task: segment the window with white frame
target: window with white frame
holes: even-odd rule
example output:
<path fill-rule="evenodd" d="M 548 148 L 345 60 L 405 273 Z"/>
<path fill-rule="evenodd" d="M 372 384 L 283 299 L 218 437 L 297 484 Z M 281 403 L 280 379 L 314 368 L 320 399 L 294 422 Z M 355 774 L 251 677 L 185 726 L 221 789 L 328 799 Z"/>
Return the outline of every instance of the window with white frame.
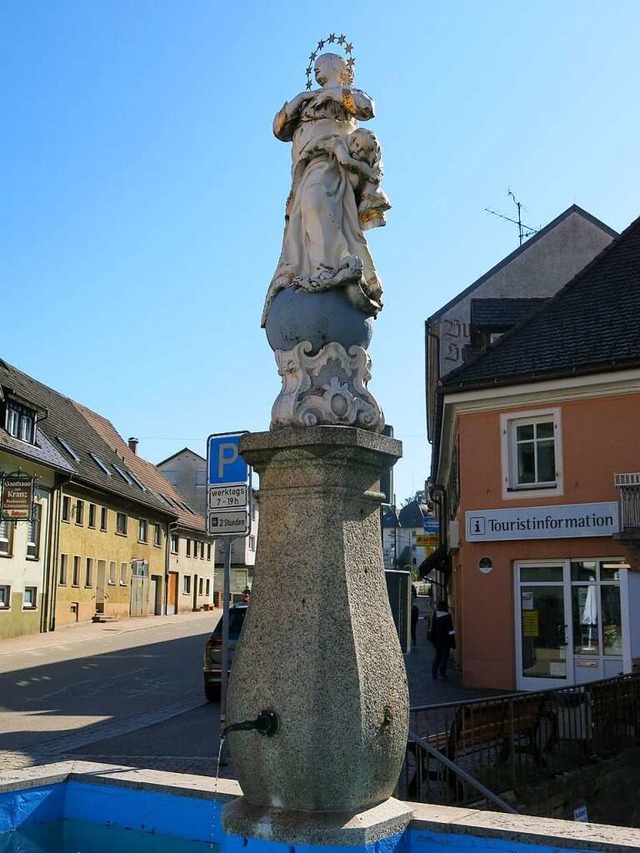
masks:
<path fill-rule="evenodd" d="M 34 443 L 35 425 L 35 412 L 15 403 L 7 403 L 5 424 L 7 432 L 14 437 L 26 442 Z"/>
<path fill-rule="evenodd" d="M 122 562 L 120 569 L 120 586 L 127 586 L 128 562 Z"/>
<path fill-rule="evenodd" d="M 0 522 L 0 555 L 11 556 L 12 552 L 13 522 L 5 520 Z"/>
<path fill-rule="evenodd" d="M 503 497 L 520 497 L 529 492 L 536 494 L 542 491 L 555 494 L 562 494 L 562 454 L 560 409 L 550 409 L 501 415 Z"/>
<path fill-rule="evenodd" d="M 67 585 L 68 575 L 68 561 L 69 559 L 67 554 L 60 554 L 59 575 L 59 584 L 63 586 Z"/>
<path fill-rule="evenodd" d="M 10 609 L 11 603 L 11 586 L 6 584 L 0 584 L 0 610 L 6 610 Z"/>
<path fill-rule="evenodd" d="M 251 535 L 248 538 L 248 547 L 251 552 L 255 551 L 255 536 Z"/>
<path fill-rule="evenodd" d="M 32 520 L 28 523 L 27 550 L 27 557 L 33 559 L 38 559 L 39 555 L 41 520 L 41 508 L 40 504 L 33 504 Z"/>
<path fill-rule="evenodd" d="M 27 610 L 32 610 L 37 608 L 37 586 L 27 586 L 24 588 L 23 599 L 23 609 Z"/>
<path fill-rule="evenodd" d="M 179 536 L 176 534 L 171 534 L 171 554 L 178 554 L 179 548 Z"/>
<path fill-rule="evenodd" d="M 140 518 L 139 521 L 138 537 L 138 541 L 145 543 L 148 541 L 148 520 Z"/>
<path fill-rule="evenodd" d="M 110 561 L 109 565 L 109 569 L 108 584 L 111 585 L 116 585 L 116 561 Z"/>

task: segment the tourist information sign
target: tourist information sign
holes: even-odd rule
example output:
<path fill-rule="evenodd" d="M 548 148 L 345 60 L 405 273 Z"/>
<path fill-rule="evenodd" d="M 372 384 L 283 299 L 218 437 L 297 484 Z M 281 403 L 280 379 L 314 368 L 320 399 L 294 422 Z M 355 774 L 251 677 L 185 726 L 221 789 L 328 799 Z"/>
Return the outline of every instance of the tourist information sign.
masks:
<path fill-rule="evenodd" d="M 250 529 L 250 468 L 239 453 L 239 444 L 243 433 L 225 433 L 210 435 L 207 441 L 207 531 L 209 536 L 246 536 Z"/>

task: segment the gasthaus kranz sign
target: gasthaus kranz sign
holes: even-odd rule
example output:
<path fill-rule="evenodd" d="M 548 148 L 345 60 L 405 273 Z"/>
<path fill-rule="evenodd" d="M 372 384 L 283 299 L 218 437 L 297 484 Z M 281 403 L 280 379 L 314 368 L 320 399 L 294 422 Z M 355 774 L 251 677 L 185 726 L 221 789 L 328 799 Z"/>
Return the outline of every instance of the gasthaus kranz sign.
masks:
<path fill-rule="evenodd" d="M 547 539 L 605 536 L 611 536 L 619 531 L 619 510 L 616 502 L 593 503 L 516 508 L 512 509 L 466 511 L 466 542 L 480 542 L 504 540 Z"/>

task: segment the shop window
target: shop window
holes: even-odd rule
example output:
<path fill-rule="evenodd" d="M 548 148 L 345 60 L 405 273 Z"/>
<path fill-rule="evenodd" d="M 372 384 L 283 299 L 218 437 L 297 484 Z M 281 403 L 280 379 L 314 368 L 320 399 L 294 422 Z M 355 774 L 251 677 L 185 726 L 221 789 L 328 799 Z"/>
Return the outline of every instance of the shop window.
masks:
<path fill-rule="evenodd" d="M 12 543 L 14 526 L 12 522 L 8 520 L 0 521 L 0 555 L 5 556 L 12 556 Z"/>
<path fill-rule="evenodd" d="M 0 586 L 0 610 L 6 610 L 10 609 L 11 603 L 11 586 L 4 584 Z"/>
<path fill-rule="evenodd" d="M 33 586 L 28 586 L 24 588 L 23 599 L 23 609 L 28 610 L 33 610 L 37 608 L 37 587 Z"/>
<path fill-rule="evenodd" d="M 27 547 L 27 557 L 33 559 L 39 559 L 41 519 L 41 506 L 35 503 L 33 507 L 32 519 L 28 524 Z"/>
<path fill-rule="evenodd" d="M 500 422 L 501 429 L 503 498 L 521 498 L 525 496 L 537 496 L 541 491 L 547 494 L 562 494 L 562 475 L 560 409 L 501 415 Z"/>

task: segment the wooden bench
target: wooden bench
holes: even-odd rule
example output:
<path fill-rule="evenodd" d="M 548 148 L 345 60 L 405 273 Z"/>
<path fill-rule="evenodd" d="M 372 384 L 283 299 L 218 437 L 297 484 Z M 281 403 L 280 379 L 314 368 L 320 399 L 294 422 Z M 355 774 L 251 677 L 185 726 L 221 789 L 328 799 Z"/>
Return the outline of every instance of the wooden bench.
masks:
<path fill-rule="evenodd" d="M 485 751 L 494 753 L 496 760 L 505 761 L 514 753 L 530 754 L 538 767 L 545 764 L 544 752 L 540 745 L 538 735 L 544 711 L 544 697 L 537 695 L 514 698 L 503 702 L 474 703 L 460 707 L 457 711 L 447 739 L 445 754 L 453 761 L 457 761 L 464 755 L 470 756 L 474 753 Z"/>
<path fill-rule="evenodd" d="M 490 768 L 503 764 L 514 754 L 529 754 L 537 767 L 545 767 L 547 763 L 546 754 L 549 741 L 541 730 L 541 723 L 546 717 L 544 696 L 540 694 L 524 695 L 507 700 L 491 700 L 463 705 L 458 708 L 449 729 L 426 736 L 427 743 L 472 774 L 479 766 Z M 455 790 L 460 783 L 454 772 L 441 766 L 437 766 L 418 742 L 410 741 L 406 749 L 415 770 L 408 780 L 407 789 L 408 798 L 419 795 L 420 779 L 445 780 L 451 789 Z"/>

